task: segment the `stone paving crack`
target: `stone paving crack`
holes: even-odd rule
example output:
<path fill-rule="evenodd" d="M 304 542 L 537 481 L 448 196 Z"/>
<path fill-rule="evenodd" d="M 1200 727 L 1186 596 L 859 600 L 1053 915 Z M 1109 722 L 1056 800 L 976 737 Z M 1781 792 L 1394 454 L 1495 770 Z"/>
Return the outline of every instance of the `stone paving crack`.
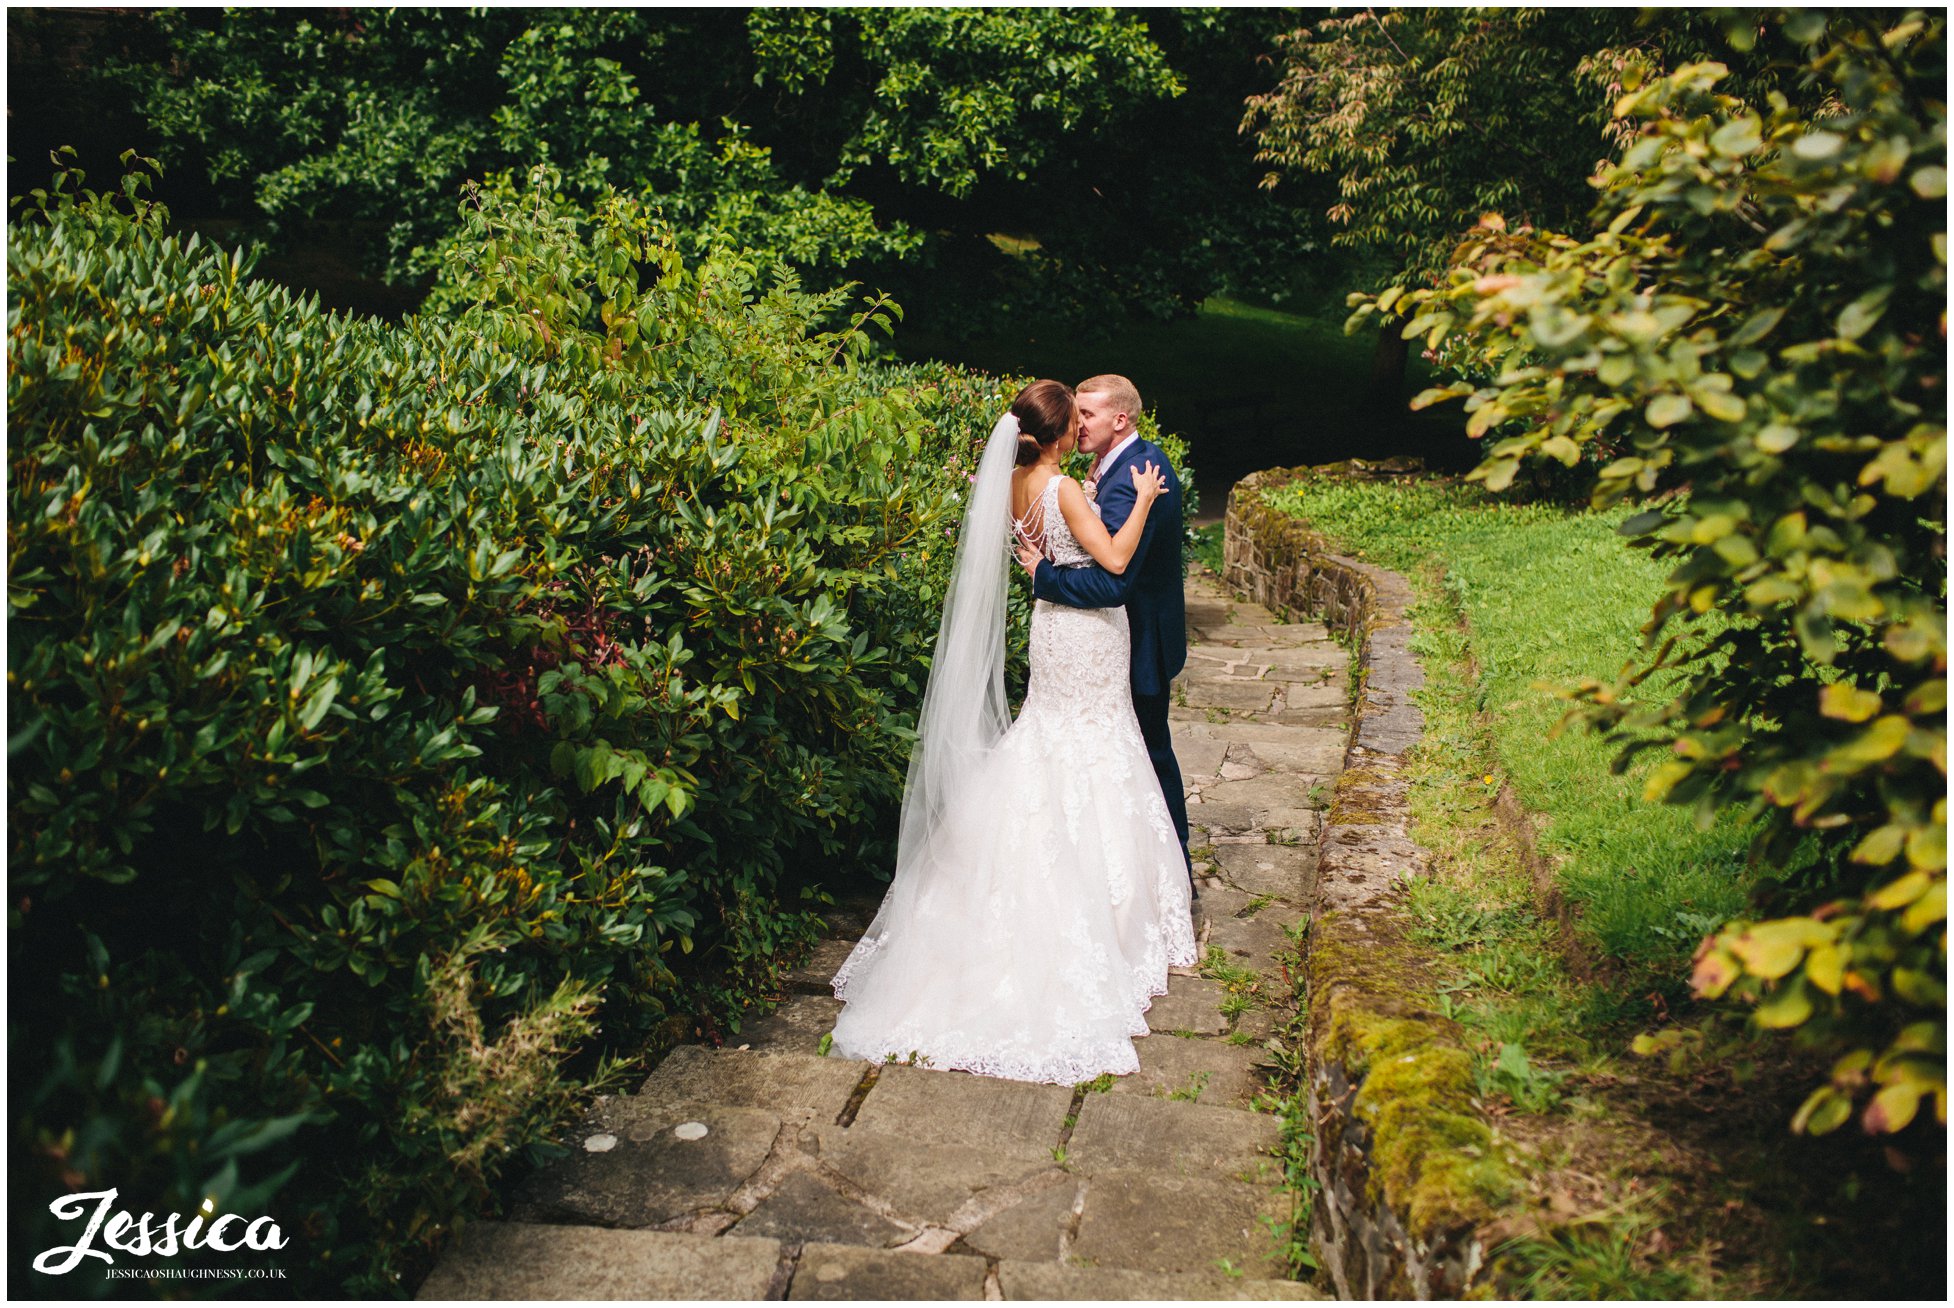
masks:
<path fill-rule="evenodd" d="M 783 1122 L 766 1157 L 759 1166 L 729 1197 L 723 1207 L 737 1219 L 745 1217 L 772 1195 L 791 1174 L 812 1168 L 814 1162 L 799 1145 L 799 1124 Z"/>
<path fill-rule="evenodd" d="M 782 1244 L 779 1258 L 762 1299 L 766 1301 L 784 1300 L 790 1291 L 803 1247 L 800 1242 Z"/>
<path fill-rule="evenodd" d="M 1070 1140 L 1085 1102 L 1087 1091 L 1084 1086 L 1074 1086 L 1066 1116 L 1062 1123 L 1060 1132 L 1054 1148 L 1054 1158 L 1062 1158 Z"/>
<path fill-rule="evenodd" d="M 1002 1301 L 1004 1297 L 1002 1291 L 999 1272 L 999 1259 L 994 1257 L 985 1259 L 987 1264 L 984 1285 L 984 1297 L 986 1301 Z"/>
<path fill-rule="evenodd" d="M 1014 1206 L 1033 1195 L 1062 1184 L 1070 1178 L 1070 1174 L 1055 1168 L 1014 1184 L 992 1186 L 980 1191 L 962 1204 L 949 1218 L 946 1227 L 960 1236 L 968 1234 L 998 1214 Z"/>
<path fill-rule="evenodd" d="M 660 1232 L 707 1236 L 718 1236 L 739 1220 L 739 1216 L 720 1208 L 714 1208 L 671 1218 L 654 1224 L 644 1229 Z"/>
<path fill-rule="evenodd" d="M 816 1158 L 808 1158 L 808 1170 L 842 1197 L 867 1209 L 876 1215 L 914 1234 L 905 1243 L 913 1243 L 931 1224 L 905 1215 L 883 1197 L 869 1190 L 853 1179 Z"/>
<path fill-rule="evenodd" d="M 863 1104 L 879 1077 L 881 1069 L 880 1063 L 869 1066 L 845 1106 L 837 1116 L 835 1124 L 840 1127 L 846 1128 L 852 1125 Z"/>
<path fill-rule="evenodd" d="M 1079 1234 L 1091 1178 L 1087 1177 L 1078 1180 L 1074 1197 L 1067 1219 L 1060 1233 L 1058 1261 L 1063 1264 L 1068 1261 Z"/>

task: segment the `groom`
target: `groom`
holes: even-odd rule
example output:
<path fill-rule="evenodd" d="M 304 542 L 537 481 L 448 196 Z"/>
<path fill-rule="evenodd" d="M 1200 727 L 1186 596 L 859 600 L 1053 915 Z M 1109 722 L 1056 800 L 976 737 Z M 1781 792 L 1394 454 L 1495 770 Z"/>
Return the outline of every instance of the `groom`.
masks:
<path fill-rule="evenodd" d="M 1136 427 L 1142 404 L 1133 383 L 1121 375 L 1099 375 L 1080 383 L 1075 391 L 1080 420 L 1079 449 L 1096 457 L 1089 476 L 1106 530 L 1115 534 L 1130 516 L 1136 497 L 1129 469 L 1151 462 L 1163 473 L 1167 488 L 1148 515 L 1140 544 L 1123 574 L 1116 576 L 1095 565 L 1059 568 L 1021 544 L 1018 558 L 1033 578 L 1035 597 L 1076 608 L 1126 607 L 1131 635 L 1132 702 L 1186 861 L 1188 857 L 1188 820 L 1181 774 L 1173 751 L 1168 718 L 1170 684 L 1187 658 L 1183 586 L 1181 485 L 1163 450 L 1139 437 Z"/>

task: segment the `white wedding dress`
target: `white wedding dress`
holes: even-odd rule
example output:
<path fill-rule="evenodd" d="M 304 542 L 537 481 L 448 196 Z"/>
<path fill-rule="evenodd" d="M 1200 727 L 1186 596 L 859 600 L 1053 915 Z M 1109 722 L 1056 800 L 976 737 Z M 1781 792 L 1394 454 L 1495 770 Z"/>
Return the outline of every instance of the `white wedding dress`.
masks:
<path fill-rule="evenodd" d="M 1131 705 L 1128 620 L 1124 609 L 1077 609 L 1037 600 L 1031 622 L 1029 688 L 1020 712 L 996 744 L 973 758 L 948 792 L 925 848 L 905 851 L 879 914 L 832 981 L 835 994 L 846 1002 L 833 1031 L 832 1055 L 875 1061 L 898 1060 L 1026 1081 L 1071 1084 L 1139 1069 L 1132 1037 L 1146 1035 L 1145 1011 L 1167 989 L 1169 966 L 1190 966 L 1197 958 L 1186 865 Z M 1060 566 L 1090 561 L 1063 521 L 1055 476 L 1041 494 L 1046 555 Z"/>

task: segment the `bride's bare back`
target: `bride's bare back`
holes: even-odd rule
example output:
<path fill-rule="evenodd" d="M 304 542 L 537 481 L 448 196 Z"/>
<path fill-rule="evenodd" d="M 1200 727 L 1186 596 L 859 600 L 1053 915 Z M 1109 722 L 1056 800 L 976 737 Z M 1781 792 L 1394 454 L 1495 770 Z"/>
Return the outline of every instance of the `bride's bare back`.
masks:
<path fill-rule="evenodd" d="M 1052 558 L 1048 547 L 1047 492 L 1054 480 L 1058 481 L 1057 505 L 1071 536 L 1093 561 L 1114 574 L 1122 574 L 1138 547 L 1151 504 L 1164 489 L 1165 479 L 1151 463 L 1130 470 L 1137 496 L 1133 510 L 1117 534 L 1108 532 L 1077 481 L 1062 475 L 1052 463 L 1042 462 L 1014 471 L 1011 490 L 1013 528 L 1019 538 L 1040 554 Z"/>

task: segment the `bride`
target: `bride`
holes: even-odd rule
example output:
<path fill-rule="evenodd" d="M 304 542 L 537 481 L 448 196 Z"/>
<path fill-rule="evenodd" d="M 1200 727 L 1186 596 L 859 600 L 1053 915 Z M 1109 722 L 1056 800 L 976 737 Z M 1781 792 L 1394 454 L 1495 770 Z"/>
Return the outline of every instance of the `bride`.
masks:
<path fill-rule="evenodd" d="M 1192 965 L 1195 947 L 1186 864 L 1131 706 L 1127 617 L 1121 609 L 1080 609 L 1036 601 L 1031 620 L 1029 689 L 1016 722 L 1009 721 L 1003 686 L 1005 597 L 1012 530 L 1061 567 L 1095 561 L 1116 574 L 1130 562 L 1163 477 L 1151 464 L 1133 471 L 1137 504 L 1117 535 L 1108 534 L 1080 483 L 1060 473 L 1060 460 L 1076 446 L 1079 420 L 1070 388 L 1049 379 L 1026 386 L 990 434 L 974 484 L 935 649 L 902 809 L 896 874 L 877 915 L 832 982 L 845 1005 L 833 1031 L 832 1054 L 877 1062 L 892 1059 L 1026 1081 L 1071 1084 L 1139 1069 L 1131 1037 L 1146 1035 L 1145 1011 L 1167 989 L 1168 967 Z"/>

